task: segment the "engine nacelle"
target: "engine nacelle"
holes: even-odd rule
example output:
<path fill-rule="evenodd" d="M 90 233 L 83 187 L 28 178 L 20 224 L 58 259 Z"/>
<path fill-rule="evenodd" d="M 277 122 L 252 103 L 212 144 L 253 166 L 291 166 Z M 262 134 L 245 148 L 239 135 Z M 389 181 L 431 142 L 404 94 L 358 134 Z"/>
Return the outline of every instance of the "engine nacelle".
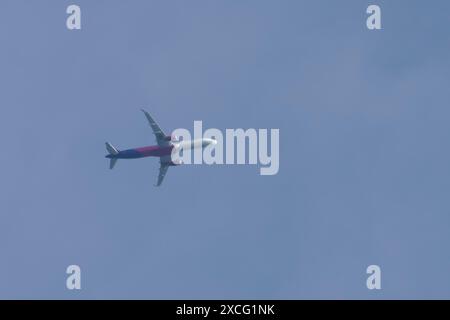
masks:
<path fill-rule="evenodd" d="M 171 135 L 173 136 L 165 136 L 164 139 L 165 141 L 178 142 L 179 142 L 179 137 L 175 135 Z"/>
<path fill-rule="evenodd" d="M 169 165 L 172 166 L 178 166 L 184 164 L 184 163 L 183 161 L 178 159 L 179 160 L 170 161 Z"/>
<path fill-rule="evenodd" d="M 174 142 L 179 142 L 180 141 L 179 136 L 173 135 L 171 137 L 171 141 Z"/>

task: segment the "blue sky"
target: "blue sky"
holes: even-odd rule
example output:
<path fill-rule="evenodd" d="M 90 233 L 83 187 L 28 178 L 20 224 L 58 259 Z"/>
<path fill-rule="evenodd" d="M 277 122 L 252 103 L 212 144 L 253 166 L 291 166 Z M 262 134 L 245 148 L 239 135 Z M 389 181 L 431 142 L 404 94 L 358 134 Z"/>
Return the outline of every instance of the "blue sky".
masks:
<path fill-rule="evenodd" d="M 232 1 L 5 1 L 0 2 L 0 66 L 0 134 L 2 145 L 0 195 L 0 298 L 136 298 L 140 299 L 171 298 L 263 298 L 267 299 L 342 298 L 370 299 L 389 298 L 450 298 L 450 201 L 449 102 L 450 52 L 448 24 L 449 1 Z M 194 120 L 202 120 L 204 128 L 280 128 L 280 170 L 277 176 L 260 176 L 257 166 L 188 166 L 171 168 L 161 189 L 154 188 L 158 165 L 156 158 L 122 161 L 110 172 L 103 142 L 110 141 L 120 149 L 154 144 L 154 139 L 141 111 L 144 106 L 167 132 L 179 127 L 192 129 Z M 82 8 L 82 31 L 69 31 L 66 27 L 66 7 L 74 2 Z M 382 31 L 368 31 L 365 25 L 367 5 L 379 4 L 382 11 Z M 366 267 L 372 264 L 381 265 L 383 289 L 370 292 L 366 287 Z M 81 265 L 82 291 L 66 290 L 66 269 L 69 264 Z"/>

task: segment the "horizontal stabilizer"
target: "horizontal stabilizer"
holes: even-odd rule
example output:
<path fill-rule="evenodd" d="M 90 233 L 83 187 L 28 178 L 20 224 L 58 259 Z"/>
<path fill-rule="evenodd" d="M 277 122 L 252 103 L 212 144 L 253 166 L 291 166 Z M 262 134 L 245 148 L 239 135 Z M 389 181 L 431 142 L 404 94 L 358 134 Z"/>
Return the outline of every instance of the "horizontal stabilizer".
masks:
<path fill-rule="evenodd" d="M 116 158 L 111 158 L 110 161 L 110 169 L 113 169 L 118 159 Z"/>

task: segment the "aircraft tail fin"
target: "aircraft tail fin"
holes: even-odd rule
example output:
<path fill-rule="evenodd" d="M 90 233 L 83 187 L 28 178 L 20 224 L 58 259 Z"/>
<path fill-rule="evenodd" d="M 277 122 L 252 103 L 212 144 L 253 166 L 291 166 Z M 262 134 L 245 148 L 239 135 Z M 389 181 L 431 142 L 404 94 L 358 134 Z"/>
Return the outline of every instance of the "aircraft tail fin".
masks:
<path fill-rule="evenodd" d="M 118 154 L 119 154 L 119 152 L 113 145 L 108 142 L 106 142 L 105 145 L 107 150 L 110 155 L 114 156 Z M 113 157 L 109 157 L 110 159 L 110 169 L 113 169 L 118 159 L 118 158 Z"/>
<path fill-rule="evenodd" d="M 116 158 L 111 158 L 110 161 L 110 169 L 113 169 L 118 159 Z"/>
<path fill-rule="evenodd" d="M 119 152 L 113 145 L 108 142 L 105 143 L 106 147 L 106 148 L 109 153 L 109 154 L 113 155 L 117 155 Z"/>

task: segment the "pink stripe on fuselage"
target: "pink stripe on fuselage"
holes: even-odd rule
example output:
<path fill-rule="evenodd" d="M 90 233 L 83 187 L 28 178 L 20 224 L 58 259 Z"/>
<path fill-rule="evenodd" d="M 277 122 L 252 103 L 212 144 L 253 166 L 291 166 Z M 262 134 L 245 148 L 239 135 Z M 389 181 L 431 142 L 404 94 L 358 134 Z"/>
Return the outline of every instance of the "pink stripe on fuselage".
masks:
<path fill-rule="evenodd" d="M 151 156 L 160 157 L 170 155 L 172 150 L 173 146 L 162 147 L 158 146 L 148 146 L 144 147 L 136 148 L 134 150 L 140 153 L 144 156 Z"/>

